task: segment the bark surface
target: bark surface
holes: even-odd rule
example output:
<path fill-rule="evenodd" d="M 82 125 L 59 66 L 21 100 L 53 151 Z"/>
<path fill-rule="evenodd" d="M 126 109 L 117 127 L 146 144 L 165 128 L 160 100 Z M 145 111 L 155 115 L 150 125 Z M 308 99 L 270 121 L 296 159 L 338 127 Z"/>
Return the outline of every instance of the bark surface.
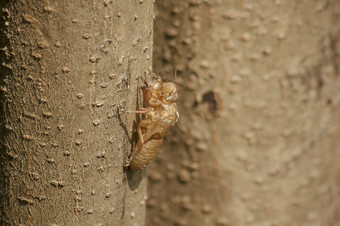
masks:
<path fill-rule="evenodd" d="M 134 110 L 142 104 L 138 87 L 141 83 L 135 77 L 151 70 L 152 49 L 153 1 L 89 1 L 85 0 L 69 1 L 23 1 L 1 1 L 1 128 L 1 225 L 144 225 L 146 190 L 145 172 L 130 173 L 123 170 L 123 164 L 133 145 L 134 136 L 133 130 L 135 116 L 121 110 Z"/>
<path fill-rule="evenodd" d="M 339 181 L 340 171 L 340 93 L 340 40 L 339 36 L 340 6 L 338 1 L 228 1 L 172 0 L 174 1 L 157 1 L 154 46 L 154 71 L 173 81 L 173 69 L 178 68 L 177 82 L 180 87 L 179 113 L 180 118 L 174 131 L 170 132 L 155 162 L 151 164 L 147 220 L 147 225 L 281 225 L 303 226 L 340 225 L 340 185 Z"/>

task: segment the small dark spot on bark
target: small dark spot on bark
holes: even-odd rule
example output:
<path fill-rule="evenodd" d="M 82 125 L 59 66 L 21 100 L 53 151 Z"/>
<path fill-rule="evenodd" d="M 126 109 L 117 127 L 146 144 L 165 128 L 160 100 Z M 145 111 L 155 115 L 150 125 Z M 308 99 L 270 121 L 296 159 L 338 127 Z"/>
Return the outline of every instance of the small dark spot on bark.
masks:
<path fill-rule="evenodd" d="M 35 120 L 35 119 L 39 118 L 33 113 L 29 112 L 24 112 L 23 116 L 26 118 Z"/>
<path fill-rule="evenodd" d="M 75 143 L 78 147 L 79 146 L 82 144 L 82 141 L 80 140 L 76 140 Z"/>
<path fill-rule="evenodd" d="M 327 105 L 331 105 L 332 103 L 332 99 L 330 98 L 328 99 L 327 100 Z"/>
<path fill-rule="evenodd" d="M 49 158 L 45 160 L 47 161 L 47 162 L 52 164 L 53 163 L 56 161 L 52 158 Z"/>
<path fill-rule="evenodd" d="M 99 158 L 105 158 L 105 152 L 99 152 L 101 153 L 97 153 L 96 157 Z"/>
<path fill-rule="evenodd" d="M 92 214 L 93 213 L 93 209 L 89 209 L 87 212 L 87 214 Z"/>
<path fill-rule="evenodd" d="M 35 19 L 31 16 L 27 14 L 26 13 L 23 17 L 25 22 L 30 23 L 31 24 L 35 22 Z"/>
<path fill-rule="evenodd" d="M 49 46 L 47 42 L 43 40 L 39 40 L 37 43 L 40 48 L 45 49 L 49 47 L 47 46 Z"/>
<path fill-rule="evenodd" d="M 42 143 L 37 144 L 41 147 L 46 147 L 46 143 L 42 142 Z"/>
<path fill-rule="evenodd" d="M 37 195 L 39 196 L 34 196 L 32 197 L 38 201 L 42 201 L 46 199 L 46 196 L 42 195 Z"/>
<path fill-rule="evenodd" d="M 100 124 L 100 120 L 98 119 L 94 120 L 92 122 L 94 126 L 98 126 Z"/>
<path fill-rule="evenodd" d="M 100 57 L 98 57 L 92 56 L 94 57 L 90 57 L 89 60 L 91 63 L 97 63 L 100 59 Z"/>
<path fill-rule="evenodd" d="M 78 207 L 74 209 L 75 212 L 79 212 L 83 211 L 83 207 Z"/>
<path fill-rule="evenodd" d="M 62 188 L 64 186 L 64 182 L 62 181 L 53 180 L 49 182 L 51 183 L 50 184 L 54 187 L 58 188 Z"/>
<path fill-rule="evenodd" d="M 104 3 L 104 5 L 105 7 L 114 2 L 112 1 L 114 0 L 105 0 Z"/>
<path fill-rule="evenodd" d="M 70 72 L 70 69 L 67 67 L 63 67 L 62 69 L 62 73 L 66 73 Z"/>
<path fill-rule="evenodd" d="M 52 13 L 54 11 L 53 8 L 52 8 L 48 6 L 46 6 L 45 8 L 44 6 L 44 11 L 50 13 Z"/>
<path fill-rule="evenodd" d="M 82 37 L 85 39 L 89 39 L 91 36 L 87 34 L 84 34 Z"/>
<path fill-rule="evenodd" d="M 106 193 L 105 198 L 110 198 L 112 194 L 110 193 Z"/>
<path fill-rule="evenodd" d="M 43 112 L 43 116 L 46 118 L 51 118 L 52 117 L 52 113 L 50 112 Z"/>
<path fill-rule="evenodd" d="M 115 212 L 115 208 L 111 208 L 109 211 L 110 215 L 111 214 Z"/>
<path fill-rule="evenodd" d="M 53 45 L 58 48 L 59 47 L 61 47 L 61 43 L 62 42 L 58 41 Z"/>
<path fill-rule="evenodd" d="M 219 116 L 220 113 L 222 109 L 222 101 L 219 94 L 213 91 L 209 91 L 205 93 L 202 98 L 202 103 L 204 103 L 208 104 L 208 108 L 210 113 L 215 117 Z"/>
<path fill-rule="evenodd" d="M 96 169 L 100 172 L 103 172 L 105 170 L 103 166 L 101 166 Z"/>
<path fill-rule="evenodd" d="M 10 159 L 13 160 L 18 158 L 19 156 L 13 153 L 10 152 L 7 154 Z"/>
<path fill-rule="evenodd" d="M 23 139 L 29 141 L 33 139 L 33 137 L 29 135 L 23 135 Z"/>
<path fill-rule="evenodd" d="M 43 56 L 39 53 L 32 53 L 32 55 L 36 60 L 40 60 L 42 57 Z"/>
<path fill-rule="evenodd" d="M 29 205 L 27 204 L 31 205 L 35 202 L 31 199 L 23 197 L 18 197 L 18 202 L 19 200 L 20 205 Z"/>
<path fill-rule="evenodd" d="M 169 28 L 165 31 L 165 33 L 166 37 L 171 38 L 176 37 L 178 34 L 178 30 L 175 28 L 171 27 Z"/>
<path fill-rule="evenodd" d="M 28 76 L 27 76 L 26 80 L 29 81 L 34 81 L 34 78 L 30 75 Z"/>

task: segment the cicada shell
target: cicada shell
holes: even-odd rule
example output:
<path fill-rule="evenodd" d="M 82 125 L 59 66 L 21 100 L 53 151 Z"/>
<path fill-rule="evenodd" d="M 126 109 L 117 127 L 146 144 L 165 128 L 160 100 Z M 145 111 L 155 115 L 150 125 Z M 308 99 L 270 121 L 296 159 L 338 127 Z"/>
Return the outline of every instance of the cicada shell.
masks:
<path fill-rule="evenodd" d="M 137 131 L 139 139 L 133 151 L 127 160 L 125 165 L 130 167 L 133 170 L 140 170 L 146 167 L 151 161 L 157 153 L 160 145 L 161 145 L 164 137 L 171 128 L 177 121 L 179 117 L 178 109 L 176 102 L 178 98 L 178 88 L 176 84 L 172 82 L 162 82 L 161 78 L 158 75 L 154 75 L 157 79 L 149 83 L 144 80 L 145 86 L 142 88 L 143 92 L 143 96 L 146 107 L 142 108 L 134 112 L 140 114 L 144 114 L 145 117 L 139 122 Z"/>

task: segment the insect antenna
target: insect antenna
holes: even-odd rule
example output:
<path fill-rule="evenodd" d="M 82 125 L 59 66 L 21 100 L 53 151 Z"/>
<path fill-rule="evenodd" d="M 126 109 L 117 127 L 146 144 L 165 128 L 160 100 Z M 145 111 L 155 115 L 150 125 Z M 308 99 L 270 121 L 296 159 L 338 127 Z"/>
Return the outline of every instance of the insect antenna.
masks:
<path fill-rule="evenodd" d="M 175 72 L 174 79 L 173 83 L 176 83 L 177 73 L 177 68 L 175 68 Z"/>
<path fill-rule="evenodd" d="M 176 84 L 177 73 L 177 68 L 175 68 L 174 78 L 173 83 Z M 175 85 L 171 92 L 170 93 L 171 96 L 176 87 L 176 85 Z"/>

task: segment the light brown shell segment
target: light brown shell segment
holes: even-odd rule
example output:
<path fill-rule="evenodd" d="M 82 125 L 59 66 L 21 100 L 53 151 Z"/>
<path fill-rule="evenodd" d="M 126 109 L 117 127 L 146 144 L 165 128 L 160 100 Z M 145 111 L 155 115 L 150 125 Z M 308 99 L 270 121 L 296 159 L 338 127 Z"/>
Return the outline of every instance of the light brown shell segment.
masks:
<path fill-rule="evenodd" d="M 133 159 L 130 164 L 130 169 L 133 170 L 140 170 L 144 168 L 150 163 L 157 153 L 158 151 L 159 146 L 162 144 L 163 139 L 158 139 L 156 140 L 151 140 L 146 143 L 142 146 L 141 150 Z"/>

